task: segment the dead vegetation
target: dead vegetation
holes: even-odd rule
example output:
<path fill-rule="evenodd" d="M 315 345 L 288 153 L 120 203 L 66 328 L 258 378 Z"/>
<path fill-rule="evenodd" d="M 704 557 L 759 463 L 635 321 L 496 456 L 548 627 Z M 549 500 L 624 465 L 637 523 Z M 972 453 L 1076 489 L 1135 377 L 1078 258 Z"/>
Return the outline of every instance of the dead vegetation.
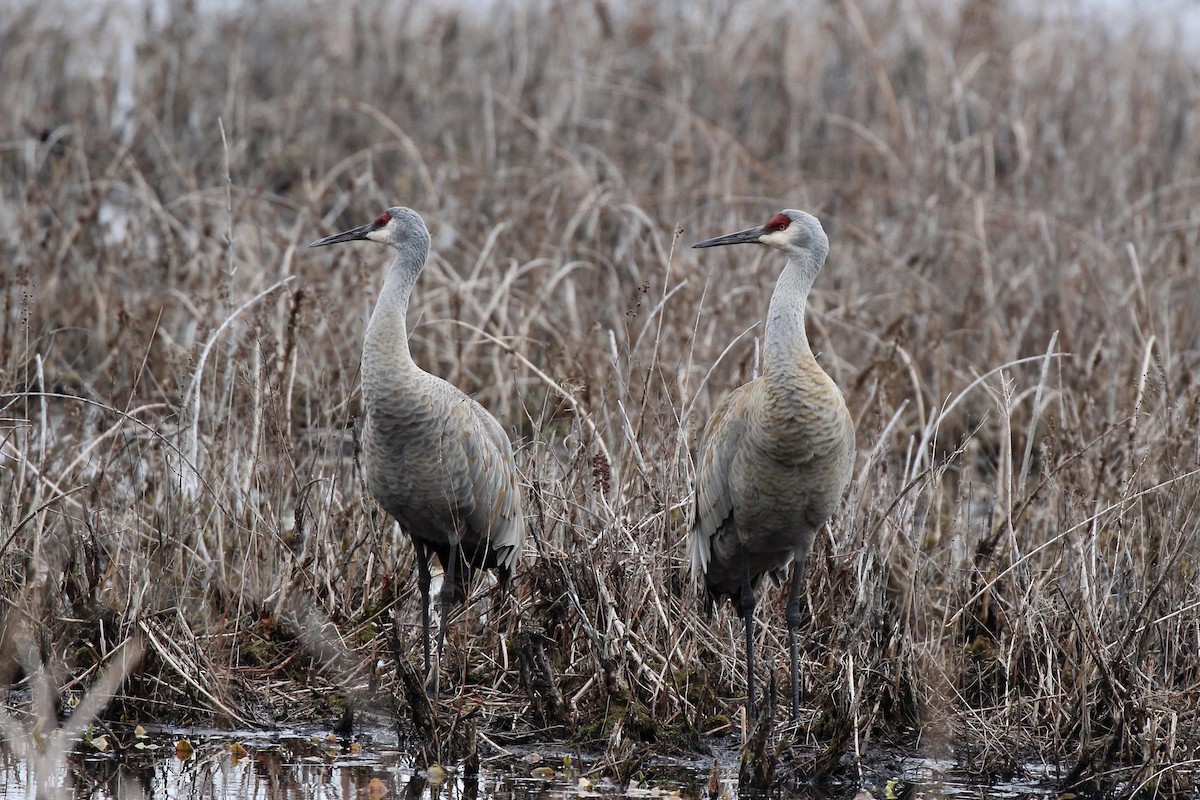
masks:
<path fill-rule="evenodd" d="M 409 314 L 416 361 L 475 395 L 515 436 L 534 542 L 512 603 L 496 603 L 482 585 L 468 619 L 451 628 L 444 717 L 493 737 L 578 735 L 605 748 L 618 776 L 651 747 L 667 751 L 740 730 L 739 622 L 728 608 L 706 621 L 681 561 L 696 428 L 725 393 L 751 375 L 776 262 L 747 252 L 696 260 L 683 246 L 794 206 L 816 212 L 831 236 L 831 255 L 809 305 L 809 335 L 856 417 L 860 455 L 849 497 L 810 558 L 799 735 L 827 769 L 887 740 L 956 753 L 983 772 L 1017 771 L 1028 757 L 1060 765 L 1066 782 L 1128 793 L 1190 794 L 1200 753 L 1200 300 L 1200 60 L 1139 24 L 1117 32 L 1079 16 L 1031 18 L 1005 3 L 844 2 L 799 10 L 787 3 L 589 3 L 465 13 L 379 0 L 348 13 L 318 0 L 303 8 L 268 2 L 241 13 L 107 11 L 68 15 L 54 3 L 13 3 L 0 42 L 0 253 L 4 278 L 0 333 L 0 675 L 14 709 L 38 664 L 52 665 L 63 690 L 89 686 L 131 639 L 145 652 L 116 700 L 125 716 L 267 725 L 312 712 L 338 717 L 347 702 L 410 714 L 393 655 L 420 649 L 410 547 L 367 496 L 354 454 L 358 349 L 386 257 L 373 249 L 305 252 L 306 242 L 403 202 L 428 220 L 435 245 Z M 787 685 L 780 593 L 771 589 L 763 608 L 763 676 Z"/>

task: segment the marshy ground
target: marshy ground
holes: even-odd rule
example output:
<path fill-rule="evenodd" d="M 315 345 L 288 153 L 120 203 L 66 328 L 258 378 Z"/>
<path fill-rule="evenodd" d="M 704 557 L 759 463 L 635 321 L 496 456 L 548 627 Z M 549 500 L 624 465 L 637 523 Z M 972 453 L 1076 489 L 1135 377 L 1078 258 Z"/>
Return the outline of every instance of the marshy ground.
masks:
<path fill-rule="evenodd" d="M 1055 765 L 1062 784 L 1126 795 L 1186 796 L 1196 790 L 1200 744 L 1200 55 L 1147 23 L 1108 29 L 1081 12 L 1050 15 L 999 0 L 803 3 L 598 2 L 439 9 L 432 3 L 262 3 L 226 10 L 13 2 L 0 29 L 0 676 L 4 736 L 15 747 L 72 710 L 116 724 L 157 721 L 263 728 L 347 717 L 397 719 L 432 760 L 458 758 L 457 741 L 570 741 L 591 747 L 614 780 L 628 779 L 650 754 L 699 753 L 716 737 L 741 737 L 741 623 L 727 606 L 708 620 L 682 562 L 697 429 L 725 394 L 755 374 L 762 320 L 779 263 L 766 252 L 691 254 L 685 245 L 801 207 L 822 218 L 832 250 L 808 305 L 808 336 L 855 418 L 859 451 L 850 492 L 808 560 L 799 725 L 778 725 L 763 752 L 793 732 L 811 759 L 780 758 L 778 773 L 839 774 L 878 743 L 954 759 L 983 774 L 1012 774 L 1031 762 Z M 364 222 L 397 202 L 422 213 L 435 241 L 409 313 L 414 358 L 490 408 L 515 440 L 532 543 L 509 601 L 497 602 L 486 580 L 451 629 L 437 717 L 423 730 L 414 669 L 421 640 L 411 547 L 369 497 L 355 453 L 361 335 L 389 256 L 377 247 L 307 252 L 308 241 Z M 760 611 L 761 681 L 788 685 L 781 591 L 769 586 Z"/>

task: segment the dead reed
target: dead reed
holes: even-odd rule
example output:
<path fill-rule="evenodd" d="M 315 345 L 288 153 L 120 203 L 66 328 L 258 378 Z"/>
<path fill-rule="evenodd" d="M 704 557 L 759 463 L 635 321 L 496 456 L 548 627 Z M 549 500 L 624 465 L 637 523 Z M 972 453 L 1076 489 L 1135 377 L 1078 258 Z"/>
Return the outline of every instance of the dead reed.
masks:
<path fill-rule="evenodd" d="M 706 735 L 736 732 L 742 677 L 737 621 L 727 608 L 705 621 L 682 562 L 692 446 L 714 403 L 753 374 L 762 318 L 778 264 L 751 251 L 696 259 L 683 246 L 794 206 L 822 217 L 833 247 L 809 307 L 809 336 L 855 413 L 861 454 L 850 495 L 810 559 L 799 735 L 836 767 L 884 740 L 955 752 L 983 771 L 1015 771 L 1027 757 L 1061 765 L 1066 783 L 1163 796 L 1194 791 L 1200 754 L 1200 272 L 1200 59 L 1142 24 L 1114 32 L 1080 14 L 1038 18 L 1004 2 L 846 1 L 819 6 L 768 2 L 531 4 L 468 12 L 375 0 L 353 11 L 318 0 L 232 12 L 67 12 L 55 2 L 11 2 L 0 35 L 0 292 L 0 677 L 12 707 L 39 664 L 52 665 L 63 690 L 88 687 L 131 639 L 146 652 L 114 702 L 127 717 L 271 724 L 305 713 L 340 714 L 345 703 L 409 706 L 391 653 L 414 648 L 420 628 L 409 547 L 366 494 L 354 453 L 358 349 L 386 256 L 372 248 L 306 253 L 303 243 L 403 202 L 430 222 L 435 252 L 414 296 L 412 347 L 418 363 L 474 394 L 515 436 L 534 541 L 513 602 L 493 604 L 486 587 L 451 636 L 450 717 L 493 737 L 578 735 L 605 748 L 617 775 L 646 748 L 698 747 Z M 778 591 L 765 603 L 764 671 L 786 675 Z"/>

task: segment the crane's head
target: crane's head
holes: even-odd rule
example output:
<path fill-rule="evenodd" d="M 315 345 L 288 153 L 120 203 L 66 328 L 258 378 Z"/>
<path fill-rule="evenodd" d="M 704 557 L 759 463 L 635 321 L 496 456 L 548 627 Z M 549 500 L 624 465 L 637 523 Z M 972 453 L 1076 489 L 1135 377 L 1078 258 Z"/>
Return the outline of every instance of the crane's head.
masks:
<path fill-rule="evenodd" d="M 785 209 L 774 216 L 764 225 L 694 243 L 693 248 L 700 248 L 747 243 L 760 244 L 793 255 L 812 253 L 822 262 L 828 251 L 828 239 L 818 219 L 802 210 Z"/>
<path fill-rule="evenodd" d="M 367 240 L 386 244 L 398 249 L 413 245 L 428 247 L 430 238 L 427 228 L 419 214 L 407 207 L 391 207 L 378 216 L 373 222 L 314 241 L 308 246 L 318 247 L 345 242 Z"/>

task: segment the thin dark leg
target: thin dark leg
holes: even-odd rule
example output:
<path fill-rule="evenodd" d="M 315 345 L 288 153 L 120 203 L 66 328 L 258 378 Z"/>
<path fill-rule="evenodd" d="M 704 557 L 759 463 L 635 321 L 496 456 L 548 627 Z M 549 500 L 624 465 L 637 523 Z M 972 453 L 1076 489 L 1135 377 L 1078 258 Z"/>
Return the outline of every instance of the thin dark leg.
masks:
<path fill-rule="evenodd" d="M 788 630 L 790 651 L 792 716 L 793 720 L 798 719 L 799 705 L 798 657 L 797 631 L 802 621 L 802 615 L 800 607 L 802 572 L 803 563 L 796 560 L 793 565 L 793 569 L 786 611 L 786 621 Z"/>
<path fill-rule="evenodd" d="M 456 543 L 451 543 L 441 590 L 441 617 L 438 638 L 438 655 L 440 660 L 442 655 L 449 613 L 456 594 L 456 587 L 459 547 Z"/>
<path fill-rule="evenodd" d="M 430 591 L 431 579 L 427 549 L 419 540 L 413 537 L 418 573 L 418 585 L 422 600 L 422 638 L 424 657 L 424 675 L 428 676 L 431 660 L 430 633 Z"/>
<path fill-rule="evenodd" d="M 742 583 L 740 596 L 739 613 L 744 618 L 747 679 L 747 708 L 751 724 L 757 720 L 757 711 L 755 687 L 754 628 L 753 617 L 756 603 L 747 554 L 742 548 Z"/>

